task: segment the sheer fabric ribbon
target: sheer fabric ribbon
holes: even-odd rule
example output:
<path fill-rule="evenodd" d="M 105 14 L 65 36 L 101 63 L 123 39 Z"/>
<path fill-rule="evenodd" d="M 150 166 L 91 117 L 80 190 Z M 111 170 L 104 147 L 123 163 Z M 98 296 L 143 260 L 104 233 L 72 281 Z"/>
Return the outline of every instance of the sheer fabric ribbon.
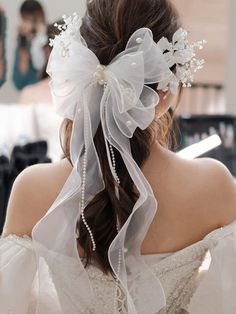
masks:
<path fill-rule="evenodd" d="M 60 286 L 58 294 L 60 313 L 87 313 L 90 301 L 93 296 L 92 285 L 80 258 L 78 254 L 76 237 L 76 223 L 80 219 L 81 209 L 81 189 L 83 160 L 85 148 L 87 152 L 85 206 L 93 199 L 95 195 L 105 188 L 100 163 L 93 140 L 101 121 L 102 125 L 111 172 L 115 176 L 109 151 L 108 142 L 120 152 L 129 173 L 140 195 L 129 217 L 111 244 L 108 253 L 110 264 L 120 283 L 127 297 L 127 310 L 128 314 L 145 313 L 157 313 L 165 304 L 165 296 L 160 282 L 141 258 L 140 248 L 157 209 L 157 203 L 151 187 L 133 158 L 131 152 L 129 140 L 133 135 L 137 127 L 143 130 L 149 126 L 155 117 L 155 108 L 160 101 L 157 92 L 145 85 L 166 81 L 172 74 L 160 48 L 153 40 L 152 33 L 149 29 L 143 28 L 136 31 L 131 37 L 125 50 L 121 53 L 106 67 L 102 67 L 96 55 L 89 49 L 81 36 L 69 30 L 63 34 L 55 41 L 53 50 L 50 57 L 47 70 L 52 79 L 50 84 L 57 111 L 62 117 L 73 120 L 73 126 L 70 149 L 73 169 L 61 192 L 47 213 L 35 226 L 32 234 L 37 256 L 39 275 L 39 291 L 38 314 L 44 314 L 46 310 L 43 304 L 44 288 L 47 284 L 45 273 L 56 274 L 54 284 L 56 288 Z M 135 291 L 131 287 L 135 281 Z"/>

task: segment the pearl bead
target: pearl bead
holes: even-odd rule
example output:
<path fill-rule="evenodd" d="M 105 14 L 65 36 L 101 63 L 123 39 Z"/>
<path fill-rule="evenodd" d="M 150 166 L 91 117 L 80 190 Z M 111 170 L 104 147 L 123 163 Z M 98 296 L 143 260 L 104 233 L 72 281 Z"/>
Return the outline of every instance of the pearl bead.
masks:
<path fill-rule="evenodd" d="M 128 120 L 126 124 L 127 124 L 128 127 L 132 125 L 132 121 Z"/>
<path fill-rule="evenodd" d="M 105 80 L 101 79 L 99 80 L 98 81 L 98 82 L 100 85 L 104 85 L 105 84 Z"/>
<path fill-rule="evenodd" d="M 97 66 L 97 70 L 94 74 L 94 78 L 98 81 L 99 84 L 104 86 L 106 85 L 105 74 L 105 66 L 104 66 L 100 64 L 98 65 Z"/>
<path fill-rule="evenodd" d="M 136 64 L 138 63 L 135 62 L 131 63 L 132 68 L 133 67 L 136 67 L 138 65 Z"/>
<path fill-rule="evenodd" d="M 139 37 L 136 39 L 136 41 L 139 45 L 140 44 L 143 42 L 143 39 Z"/>
<path fill-rule="evenodd" d="M 94 73 L 94 78 L 97 79 L 101 78 L 100 77 L 100 74 L 97 72 Z"/>
<path fill-rule="evenodd" d="M 104 70 L 104 66 L 100 65 L 97 65 L 97 70 L 99 71 L 103 71 Z"/>

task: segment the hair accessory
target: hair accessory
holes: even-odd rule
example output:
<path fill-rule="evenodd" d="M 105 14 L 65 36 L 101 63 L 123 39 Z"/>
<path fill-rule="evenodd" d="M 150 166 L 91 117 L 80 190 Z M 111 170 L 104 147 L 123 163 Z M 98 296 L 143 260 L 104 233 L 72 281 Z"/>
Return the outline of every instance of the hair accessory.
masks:
<path fill-rule="evenodd" d="M 151 30 L 147 28 L 140 28 L 131 36 L 125 49 L 106 66 L 101 65 L 97 57 L 88 47 L 80 32 L 81 20 L 76 13 L 71 17 L 65 17 L 65 25 L 61 27 L 61 33 L 50 42 L 53 47 L 46 72 L 52 77 L 50 85 L 57 113 L 73 121 L 70 148 L 70 153 L 73 169 L 60 194 L 45 216 L 35 226 L 32 233 L 38 264 L 39 287 L 38 314 L 46 313 L 43 303 L 43 297 L 46 285 L 50 287 L 52 283 L 47 281 L 45 274 L 50 272 L 54 280 L 55 296 L 58 296 L 61 310 L 56 313 L 88 313 L 94 296 L 90 279 L 78 254 L 77 241 L 79 235 L 76 228 L 78 220 L 83 222 L 90 236 L 92 249 L 96 251 L 97 245 L 93 232 L 93 226 L 87 223 L 85 209 L 97 194 L 106 188 L 99 159 L 93 139 L 101 122 L 109 165 L 114 181 L 114 193 L 119 200 L 119 187 L 122 182 L 116 164 L 114 148 L 120 155 L 139 194 L 140 195 L 124 225 L 116 218 L 117 233 L 108 250 L 108 259 L 116 279 L 114 303 L 114 313 L 117 313 L 119 295 L 117 294 L 118 284 L 126 297 L 127 313 L 131 314 L 144 313 L 155 314 L 165 306 L 165 297 L 161 283 L 149 267 L 143 260 L 141 254 L 141 245 L 156 213 L 158 205 L 151 186 L 132 156 L 130 141 L 136 129 L 145 130 L 155 118 L 155 109 L 160 99 L 158 93 L 147 85 L 158 84 L 174 93 L 177 89 L 172 88 L 173 73 L 170 68 L 177 61 L 177 55 L 167 57 L 160 45 L 154 42 Z M 148 285 L 148 289 L 142 288 L 145 281 Z M 192 58 L 185 56 L 186 62 L 190 62 Z M 181 81 L 175 75 L 176 83 Z M 66 293 L 61 292 L 62 285 Z M 185 53 L 185 49 L 179 50 Z"/>
<path fill-rule="evenodd" d="M 174 70 L 168 79 L 160 82 L 158 86 L 157 90 L 167 91 L 169 89 L 172 94 L 176 94 L 178 90 L 179 84 L 181 83 L 183 87 L 191 87 L 194 80 L 194 74 L 199 70 L 203 68 L 205 61 L 204 59 L 196 59 L 196 50 L 202 50 L 204 45 L 208 42 L 205 40 L 199 41 L 194 43 L 190 43 L 187 37 L 188 33 L 184 28 L 179 28 L 175 33 L 170 43 L 166 37 L 162 37 L 157 44 L 161 49 L 169 68 L 175 67 Z M 63 16 L 65 23 L 64 25 L 54 25 L 62 32 L 68 28 L 68 33 L 72 36 L 78 35 L 78 31 L 81 25 L 82 21 L 76 13 L 75 13 L 70 17 Z M 98 69 L 94 76 L 98 76 L 98 80 L 99 84 L 103 85 L 104 83 L 103 74 L 104 66 L 100 65 L 99 64 Z M 136 44 L 140 44 L 143 42 L 143 38 L 137 36 L 136 40 Z M 68 54 L 68 47 L 63 42 L 64 48 L 63 55 Z M 50 45 L 53 46 L 54 40 L 50 39 Z M 136 62 L 131 65 L 136 67 Z"/>
<path fill-rule="evenodd" d="M 173 36 L 172 42 L 169 42 L 167 38 L 163 37 L 158 43 L 158 46 L 161 48 L 169 68 L 175 67 L 175 71 L 174 71 L 169 79 L 158 84 L 158 90 L 165 90 L 170 89 L 173 94 L 175 94 L 177 89 L 178 89 L 179 83 L 182 83 L 183 87 L 190 87 L 194 79 L 194 73 L 203 68 L 205 61 L 204 59 L 196 59 L 196 51 L 197 49 L 201 50 L 206 42 L 205 40 L 201 41 L 192 44 L 187 40 L 188 32 L 182 28 L 178 29 Z"/>
<path fill-rule="evenodd" d="M 105 71 L 106 67 L 102 65 L 98 65 L 97 67 L 97 71 L 94 73 L 94 77 L 98 82 L 101 85 L 105 85 L 106 82 L 105 77 Z"/>

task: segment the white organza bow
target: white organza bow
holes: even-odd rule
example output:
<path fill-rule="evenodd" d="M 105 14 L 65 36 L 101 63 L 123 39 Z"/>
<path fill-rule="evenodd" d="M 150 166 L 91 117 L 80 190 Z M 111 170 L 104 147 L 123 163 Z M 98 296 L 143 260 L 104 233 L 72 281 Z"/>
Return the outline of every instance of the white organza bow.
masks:
<path fill-rule="evenodd" d="M 54 284 L 57 289 L 61 313 L 87 313 L 93 294 L 91 289 L 92 285 L 78 254 L 76 238 L 76 223 L 80 219 L 81 209 L 81 185 L 83 173 L 83 165 L 85 150 L 87 155 L 86 174 L 85 206 L 87 206 L 94 196 L 105 188 L 100 163 L 93 139 L 100 123 L 102 125 L 110 168 L 115 180 L 115 175 L 109 150 L 108 142 L 119 151 L 123 159 L 127 169 L 140 195 L 129 217 L 111 244 L 108 253 L 110 264 L 127 297 L 127 313 L 131 314 L 142 313 L 157 313 L 165 304 L 165 296 L 160 282 L 144 262 L 140 252 L 141 245 L 157 210 L 157 203 L 151 187 L 133 158 L 131 152 L 129 140 L 133 135 L 137 127 L 144 130 L 150 125 L 155 116 L 155 108 L 159 101 L 158 93 L 144 84 L 158 83 L 168 80 L 172 74 L 160 48 L 153 40 L 152 33 L 149 29 L 143 28 L 136 31 L 131 37 L 125 50 L 121 53 L 106 67 L 101 65 L 97 57 L 87 46 L 80 34 L 79 27 L 68 29 L 55 40 L 47 70 L 52 79 L 51 88 L 58 113 L 64 117 L 73 120 L 73 128 L 71 140 L 71 159 L 74 167 L 60 194 L 45 216 L 35 227 L 33 231 L 33 238 L 38 259 L 40 289 L 38 308 L 38 314 L 46 313 L 42 300 L 46 281 L 45 273 L 50 272 L 54 280 Z M 135 289 L 131 288 L 135 282 Z M 70 284 L 73 277 L 73 285 Z"/>
<path fill-rule="evenodd" d="M 83 103 L 79 104 L 84 89 L 89 88 L 94 85 L 97 90 L 103 83 L 107 83 L 108 88 L 113 95 L 109 110 L 112 110 L 119 129 L 126 137 L 131 137 L 138 126 L 144 130 L 150 124 L 154 117 L 154 109 L 159 101 L 159 96 L 154 90 L 144 85 L 161 82 L 169 78 L 172 74 L 158 45 L 153 41 L 152 32 L 148 29 L 143 28 L 135 32 L 128 43 L 125 51 L 120 54 L 106 67 L 101 66 L 99 61 L 94 53 L 87 48 L 85 41 L 77 36 L 61 36 L 54 44 L 54 48 L 48 66 L 47 71 L 52 78 L 51 87 L 58 113 L 64 117 L 74 120 L 77 110 Z M 126 125 L 130 118 L 133 123 Z M 99 75 L 104 78 L 99 80 Z M 99 105 L 100 99 L 97 100 Z"/>

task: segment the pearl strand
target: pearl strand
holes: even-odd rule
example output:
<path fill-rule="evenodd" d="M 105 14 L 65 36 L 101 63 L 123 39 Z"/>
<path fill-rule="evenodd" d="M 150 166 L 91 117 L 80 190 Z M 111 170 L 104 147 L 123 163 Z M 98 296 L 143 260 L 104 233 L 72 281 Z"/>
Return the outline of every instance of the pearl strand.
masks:
<path fill-rule="evenodd" d="M 118 277 L 120 272 L 121 264 L 121 249 L 119 249 L 118 258 L 118 263 L 116 279 L 115 287 L 114 300 L 114 313 L 116 313 L 117 306 L 116 302 L 118 289 L 119 285 L 119 279 Z M 109 140 L 109 148 L 111 153 L 113 169 L 115 174 L 115 179 L 117 184 L 120 185 L 120 180 L 117 173 L 116 168 L 115 154 L 114 153 L 113 147 L 110 142 L 111 137 L 110 133 L 108 136 Z M 116 226 L 117 232 L 118 234 L 120 230 L 120 226 L 118 216 L 117 218 L 117 222 Z M 115 186 L 116 190 L 116 195 L 119 200 L 119 190 L 117 186 Z"/>
<path fill-rule="evenodd" d="M 114 152 L 113 147 L 110 142 L 111 142 L 111 136 L 109 133 L 108 137 L 109 141 L 108 140 L 109 144 L 109 147 L 111 154 L 112 161 L 114 173 L 115 175 L 115 180 L 118 185 L 120 185 L 120 180 L 117 174 L 116 169 L 115 153 Z M 118 199 L 119 199 L 119 190 L 116 184 L 115 185 L 115 192 Z"/>
<path fill-rule="evenodd" d="M 121 264 L 121 249 L 119 249 L 118 258 L 118 263 L 116 279 L 115 285 L 114 298 L 114 303 L 113 305 L 114 313 L 116 313 L 117 305 L 116 303 L 117 297 L 119 286 L 119 279 L 118 277 L 120 272 Z M 120 230 L 119 226 L 118 217 L 117 219 L 117 232 L 118 234 Z"/>
<path fill-rule="evenodd" d="M 116 313 L 117 306 L 116 302 L 118 289 L 119 287 L 119 280 L 118 276 L 120 272 L 121 264 L 121 249 L 119 249 L 118 262 L 118 270 L 117 268 L 118 275 L 116 275 L 115 291 L 114 296 L 114 313 Z"/>
<path fill-rule="evenodd" d="M 115 155 L 112 144 L 111 143 L 111 135 L 112 134 L 108 133 L 108 139 L 109 149 L 111 153 L 112 163 L 113 171 L 114 169 L 115 179 L 116 183 L 115 184 L 115 192 L 118 199 L 119 199 L 119 190 L 116 184 L 121 185 L 120 184 L 120 180 L 117 173 L 116 168 L 116 164 Z M 121 254 L 122 250 L 120 249 L 119 248 L 118 259 L 118 263 L 116 279 L 115 285 L 114 300 L 114 309 L 113 307 L 114 313 L 116 313 L 117 307 L 116 301 L 117 297 L 117 293 L 119 285 L 119 279 L 118 277 L 120 272 L 121 264 Z M 119 220 L 117 215 L 117 221 L 116 225 L 117 233 L 119 233 L 120 229 L 120 225 Z M 104 88 L 104 92 L 107 86 L 107 83 L 105 81 Z M 106 105 L 105 107 L 105 112 L 106 110 Z"/>
<path fill-rule="evenodd" d="M 81 205 L 81 217 L 84 224 L 90 236 L 93 247 L 92 250 L 95 251 L 96 249 L 96 245 L 92 231 L 87 222 L 84 215 L 85 205 L 85 196 L 86 180 L 86 176 L 87 158 L 87 150 L 85 145 L 85 151 L 83 159 L 83 167 L 82 184 L 82 188 Z M 86 131 L 85 132 L 85 138 L 86 136 Z M 86 130 L 86 128 L 84 129 Z"/>

